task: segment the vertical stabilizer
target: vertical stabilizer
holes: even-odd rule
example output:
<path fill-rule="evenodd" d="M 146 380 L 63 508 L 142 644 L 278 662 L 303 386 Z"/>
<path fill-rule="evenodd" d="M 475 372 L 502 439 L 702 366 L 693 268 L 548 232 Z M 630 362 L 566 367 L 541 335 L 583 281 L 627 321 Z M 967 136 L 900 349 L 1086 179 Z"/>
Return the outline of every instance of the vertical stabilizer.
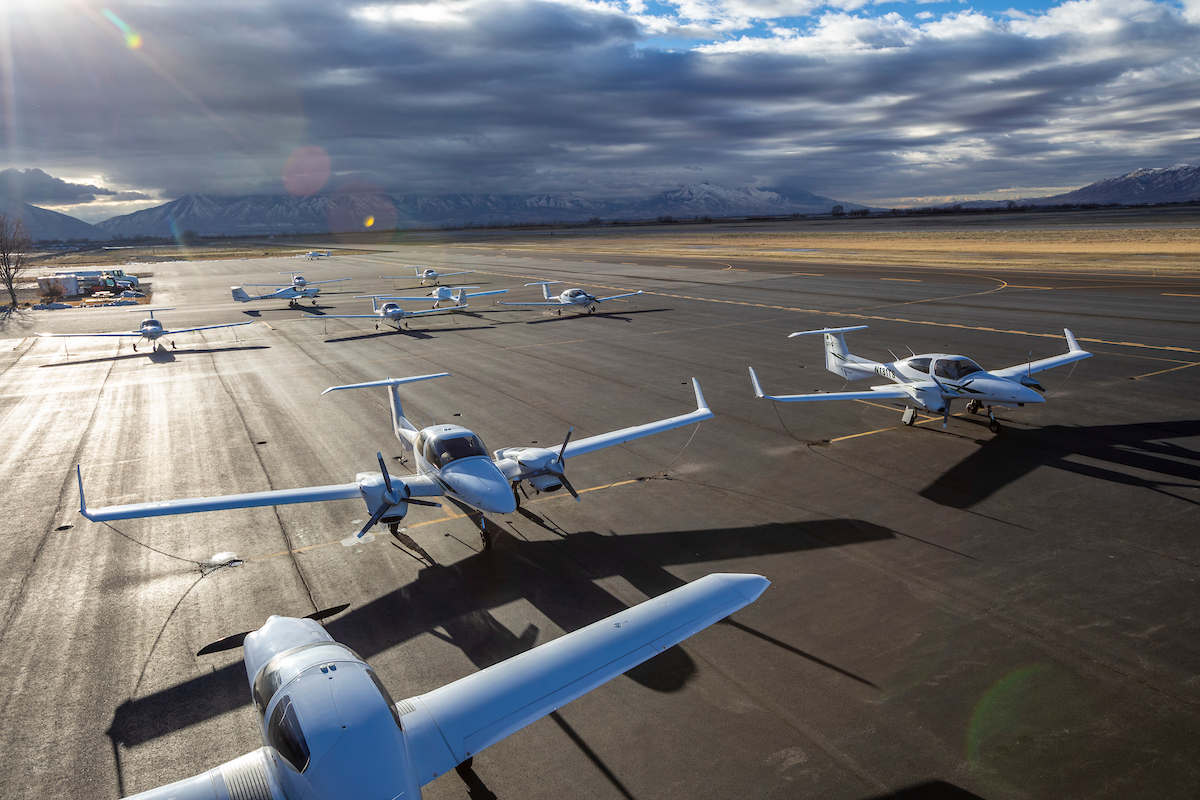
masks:
<path fill-rule="evenodd" d="M 831 328 L 791 333 L 788 338 L 805 335 L 823 334 L 825 346 L 825 365 L 827 370 L 850 380 L 857 380 L 875 375 L 874 367 L 878 364 L 875 362 L 852 355 L 849 351 L 844 338 L 846 332 L 865 329 L 869 326 L 853 326 L 840 328 Z"/>
<path fill-rule="evenodd" d="M 388 387 L 394 434 L 407 450 L 413 450 L 412 442 L 418 430 L 404 415 L 398 387 L 404 384 L 436 378 L 449 376 L 451 373 L 439 373 L 395 379 L 391 378 L 379 381 L 330 387 L 323 391 L 321 395 L 336 390 L 381 387 Z"/>
<path fill-rule="evenodd" d="M 250 297 L 241 286 L 233 286 L 231 289 L 232 296 L 235 301 L 242 302 L 247 302 L 255 298 Z"/>

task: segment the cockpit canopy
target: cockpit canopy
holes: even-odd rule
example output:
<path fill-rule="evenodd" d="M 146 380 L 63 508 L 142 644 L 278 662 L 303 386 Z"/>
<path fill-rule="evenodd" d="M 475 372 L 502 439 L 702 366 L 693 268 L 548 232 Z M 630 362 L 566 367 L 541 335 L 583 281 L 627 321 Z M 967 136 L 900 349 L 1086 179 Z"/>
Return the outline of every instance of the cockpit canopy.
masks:
<path fill-rule="evenodd" d="M 577 297 L 582 296 L 586 294 L 582 289 L 574 288 L 567 291 L 567 295 L 573 297 Z"/>
<path fill-rule="evenodd" d="M 959 356 L 949 356 L 936 359 L 934 366 L 934 373 L 936 377 L 951 380 L 960 380 L 974 373 L 985 371 L 979 365 L 967 358 Z"/>
<path fill-rule="evenodd" d="M 417 442 L 426 461 L 432 465 L 442 468 L 459 459 L 475 456 L 487 456 L 488 452 L 481 439 L 473 432 L 463 429 L 452 429 L 447 431 L 435 432 L 426 437 L 423 433 L 421 437 L 425 442 Z"/>

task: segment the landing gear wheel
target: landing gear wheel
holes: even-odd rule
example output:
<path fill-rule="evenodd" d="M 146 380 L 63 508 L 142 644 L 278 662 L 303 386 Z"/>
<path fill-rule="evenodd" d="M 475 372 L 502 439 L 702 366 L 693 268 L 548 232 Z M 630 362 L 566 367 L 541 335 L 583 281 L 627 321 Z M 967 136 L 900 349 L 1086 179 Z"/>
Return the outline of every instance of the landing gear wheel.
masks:
<path fill-rule="evenodd" d="M 138 350 L 136 343 L 135 345 L 134 343 L 133 348 L 134 352 L 137 352 Z"/>
<path fill-rule="evenodd" d="M 173 350 L 176 349 L 176 343 L 172 340 L 170 343 Z"/>
<path fill-rule="evenodd" d="M 994 419 L 991 419 L 988 425 L 989 430 L 994 434 L 998 434 L 1001 430 L 1000 424 Z"/>
<path fill-rule="evenodd" d="M 490 550 L 492 547 L 493 541 L 491 532 L 485 522 L 483 526 L 481 526 L 480 533 L 481 541 L 483 550 Z"/>
<path fill-rule="evenodd" d="M 966 411 L 971 414 L 977 414 L 982 405 L 978 401 L 972 400 L 967 403 L 966 407 Z"/>

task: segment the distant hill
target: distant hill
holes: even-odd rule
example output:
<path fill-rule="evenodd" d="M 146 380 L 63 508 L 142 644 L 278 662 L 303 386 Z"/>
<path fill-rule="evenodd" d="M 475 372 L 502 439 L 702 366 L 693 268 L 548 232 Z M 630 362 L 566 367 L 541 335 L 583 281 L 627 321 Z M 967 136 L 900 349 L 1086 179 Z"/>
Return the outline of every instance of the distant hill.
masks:
<path fill-rule="evenodd" d="M 96 227 L 73 217 L 6 198 L 0 198 L 0 213 L 23 220 L 31 238 L 36 241 L 41 240 L 53 240 L 80 239 L 103 240 L 111 238 L 109 234 Z"/>
<path fill-rule="evenodd" d="M 1200 166 L 1178 164 L 1169 167 L 1135 170 L 1119 177 L 1102 180 L 1065 194 L 1042 198 L 1039 203 L 1046 204 L 1069 203 L 1073 204 L 1094 203 L 1099 204 L 1116 203 L 1125 205 L 1182 202 L 1200 199 Z"/>
<path fill-rule="evenodd" d="M 375 228 L 464 226 L 469 224 L 583 222 L 592 218 L 633 220 L 672 216 L 677 218 L 747 216 L 828 213 L 835 204 L 850 210 L 862 207 L 804 192 L 785 194 L 754 189 L 732 189 L 714 184 L 702 183 L 648 197 L 592 200 L 570 193 L 531 195 L 457 194 L 447 195 L 328 194 L 310 197 L 271 196 L 217 197 L 191 194 L 164 205 L 105 220 L 97 226 L 111 236 L 173 236 L 191 230 L 203 235 L 232 234 L 317 233 L 362 230 L 370 217 Z"/>

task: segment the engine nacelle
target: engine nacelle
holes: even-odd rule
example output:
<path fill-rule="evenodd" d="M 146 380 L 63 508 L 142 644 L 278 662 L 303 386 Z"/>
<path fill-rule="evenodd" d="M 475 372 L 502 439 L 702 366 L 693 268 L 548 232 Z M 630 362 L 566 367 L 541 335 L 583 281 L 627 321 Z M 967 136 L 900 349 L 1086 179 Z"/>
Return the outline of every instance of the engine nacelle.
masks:
<path fill-rule="evenodd" d="M 395 496 L 389 496 L 385 482 L 381 473 L 357 473 L 356 478 L 360 493 L 368 509 L 368 513 L 372 516 L 384 505 L 391 505 L 378 522 L 391 523 L 402 521 L 405 516 L 408 508 L 407 498 L 396 492 Z M 400 491 L 407 491 L 402 482 L 397 478 L 393 478 L 393 487 L 398 483 Z"/>
<path fill-rule="evenodd" d="M 528 479 L 528 481 L 537 491 L 549 493 L 563 488 L 563 484 L 560 478 L 554 474 L 541 474 Z"/>

